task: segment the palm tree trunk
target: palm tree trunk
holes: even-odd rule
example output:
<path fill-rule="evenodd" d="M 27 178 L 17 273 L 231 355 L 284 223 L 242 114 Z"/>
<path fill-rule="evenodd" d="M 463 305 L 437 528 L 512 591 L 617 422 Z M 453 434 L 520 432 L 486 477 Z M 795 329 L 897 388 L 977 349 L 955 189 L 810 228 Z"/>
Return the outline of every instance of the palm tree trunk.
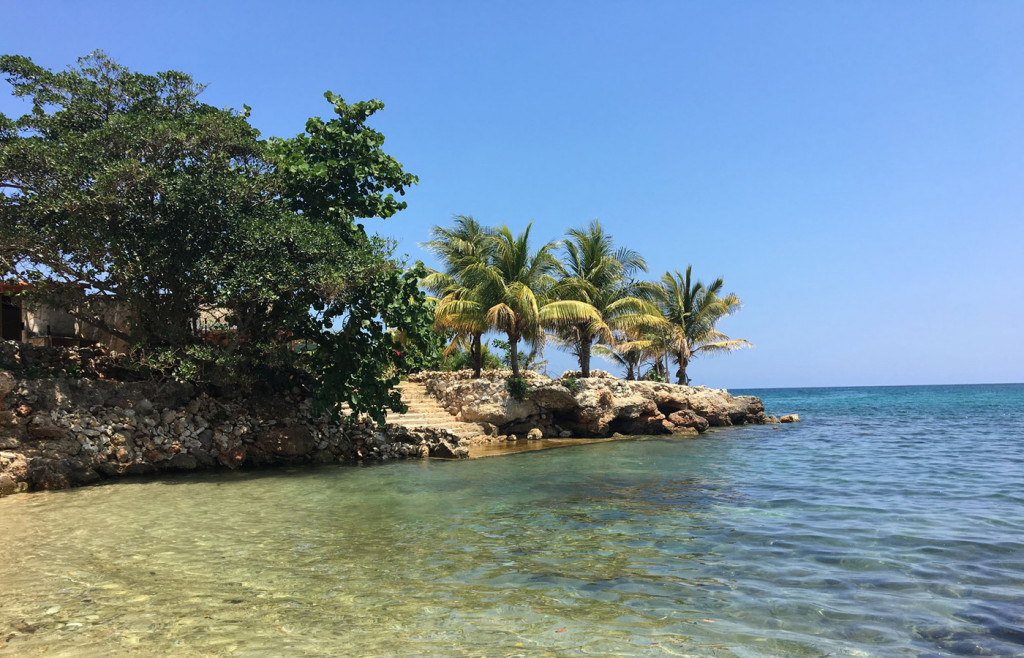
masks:
<path fill-rule="evenodd" d="M 627 367 L 626 380 L 629 381 L 635 381 L 636 377 L 635 376 L 634 368 L 632 363 L 627 363 Z"/>
<path fill-rule="evenodd" d="M 686 373 L 688 363 L 688 359 L 681 351 L 677 356 L 679 365 L 679 369 L 677 370 L 678 384 L 681 385 L 689 385 L 689 379 Z"/>
<path fill-rule="evenodd" d="M 579 359 L 581 374 L 581 378 L 590 378 L 590 367 L 592 348 L 591 338 L 586 337 L 581 340 L 580 346 Z"/>
<path fill-rule="evenodd" d="M 471 347 L 471 352 L 473 363 L 473 367 L 474 371 L 473 378 L 477 379 L 481 377 L 482 373 L 483 358 L 482 353 L 482 333 L 476 332 L 472 334 Z"/>
<path fill-rule="evenodd" d="M 509 353 L 513 377 L 518 378 L 521 376 L 520 374 L 518 354 L 518 343 L 519 337 L 510 333 L 508 336 L 509 342 Z"/>

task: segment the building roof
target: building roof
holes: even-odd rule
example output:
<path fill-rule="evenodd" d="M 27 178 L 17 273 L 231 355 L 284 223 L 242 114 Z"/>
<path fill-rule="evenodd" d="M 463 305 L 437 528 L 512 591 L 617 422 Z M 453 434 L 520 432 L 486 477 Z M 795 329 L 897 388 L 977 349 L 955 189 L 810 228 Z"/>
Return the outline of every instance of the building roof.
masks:
<path fill-rule="evenodd" d="M 7 294 L 17 294 L 25 291 L 31 288 L 31 284 L 20 282 L 4 282 L 0 281 L 0 293 Z"/>

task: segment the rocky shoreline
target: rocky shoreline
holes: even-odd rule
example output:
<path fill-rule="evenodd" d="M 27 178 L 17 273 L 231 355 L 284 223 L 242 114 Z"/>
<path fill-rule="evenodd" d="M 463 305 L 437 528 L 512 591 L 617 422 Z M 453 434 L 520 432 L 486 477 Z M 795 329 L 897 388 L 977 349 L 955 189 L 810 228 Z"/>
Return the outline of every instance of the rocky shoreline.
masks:
<path fill-rule="evenodd" d="M 429 457 L 466 458 L 473 446 L 500 442 L 658 434 L 693 437 L 711 427 L 770 422 L 758 397 L 730 395 L 727 391 L 649 382 L 628 382 L 610 378 L 552 379 L 531 373 L 525 399 L 515 399 L 507 389 L 505 373 L 497 372 L 473 381 L 466 373 L 422 373 L 411 377 L 409 385 L 425 389 L 427 401 L 453 422 L 416 425 L 414 413 L 390 416 L 382 428 L 363 418 L 340 422 L 311 415 L 311 403 L 296 392 L 263 401 L 218 399 L 179 383 L 129 382 L 83 377 L 16 378 L 12 373 L 0 371 L 0 495 L 79 486 L 121 476 L 207 469 L 360 462 Z"/>
<path fill-rule="evenodd" d="M 480 423 L 493 428 L 494 433 L 507 435 L 537 432 L 544 437 L 602 437 L 614 434 L 633 435 L 671 434 L 696 436 L 709 428 L 768 422 L 761 399 L 753 396 L 733 396 L 725 390 L 651 382 L 626 381 L 608 377 L 551 379 L 530 372 L 527 395 L 521 400 L 514 398 L 507 389 L 506 378 L 500 372 L 478 379 L 470 379 L 463 373 L 426 373 L 420 376 L 428 389 L 452 415 L 463 422 Z"/>

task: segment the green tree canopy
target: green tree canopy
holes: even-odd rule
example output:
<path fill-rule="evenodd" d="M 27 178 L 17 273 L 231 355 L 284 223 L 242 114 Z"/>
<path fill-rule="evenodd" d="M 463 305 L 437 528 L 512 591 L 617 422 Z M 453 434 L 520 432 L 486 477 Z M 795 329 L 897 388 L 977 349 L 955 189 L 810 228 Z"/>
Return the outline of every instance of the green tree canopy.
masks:
<path fill-rule="evenodd" d="M 185 340 L 201 300 L 216 296 L 216 282 L 211 275 L 231 247 L 239 219 L 272 212 L 259 133 L 248 124 L 245 113 L 216 108 L 197 101 L 203 87 L 181 72 L 164 72 L 152 76 L 134 73 L 96 52 L 66 71 L 52 72 L 21 56 L 2 56 L 0 66 L 16 96 L 31 100 L 31 111 L 16 119 L 0 116 L 0 228 L 6 239 L 0 247 L 0 258 L 6 272 L 38 284 L 37 293 L 58 301 L 81 319 L 133 344 L 176 344 Z M 130 310 L 129 322 L 115 327 L 108 319 L 112 305 Z"/>
<path fill-rule="evenodd" d="M 377 100 L 350 104 L 331 92 L 325 95 L 333 110 L 331 119 L 311 118 L 299 136 L 266 140 L 248 123 L 248 112 L 213 107 L 198 101 L 203 87 L 182 72 L 134 73 L 97 51 L 65 71 L 50 71 L 21 56 L 0 56 L 0 68 L 16 95 L 31 102 L 30 111 L 16 119 L 0 115 L 0 270 L 0 275 L 35 282 L 32 294 L 139 348 L 181 350 L 199 344 L 198 320 L 202 306 L 223 308 L 235 330 L 229 347 L 212 357 L 219 363 L 236 363 L 233 373 L 261 372 L 274 364 L 315 376 L 322 406 L 337 412 L 342 401 L 382 419 L 384 406 L 401 404 L 392 390 L 398 373 L 424 358 L 432 310 L 415 283 L 422 272 L 406 272 L 392 257 L 392 245 L 367 233 L 359 219 L 388 218 L 406 206 L 397 198 L 418 180 L 382 149 L 385 138 L 366 123 L 384 105 Z M 126 311 L 128 322 L 110 322 L 112 307 Z M 300 354 L 289 348 L 299 340 L 312 348 Z"/>

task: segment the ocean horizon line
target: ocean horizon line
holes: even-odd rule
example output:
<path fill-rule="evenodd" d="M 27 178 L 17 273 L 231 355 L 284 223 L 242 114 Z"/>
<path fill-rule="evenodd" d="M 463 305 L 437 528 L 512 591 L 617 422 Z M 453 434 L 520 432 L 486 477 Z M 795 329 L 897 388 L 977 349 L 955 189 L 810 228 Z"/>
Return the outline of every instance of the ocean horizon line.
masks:
<path fill-rule="evenodd" d="M 857 385 L 820 385 L 798 386 L 739 386 L 727 390 L 758 391 L 840 389 L 863 388 L 922 388 L 968 386 L 1015 386 L 1024 385 L 1024 382 L 974 382 L 970 383 L 913 384 L 885 384 Z"/>

